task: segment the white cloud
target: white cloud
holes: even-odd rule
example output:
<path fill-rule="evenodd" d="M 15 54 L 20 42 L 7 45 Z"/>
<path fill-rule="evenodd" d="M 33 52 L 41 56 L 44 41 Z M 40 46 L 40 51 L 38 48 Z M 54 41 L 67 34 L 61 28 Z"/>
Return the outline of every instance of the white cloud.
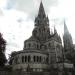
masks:
<path fill-rule="evenodd" d="M 59 26 L 58 25 L 60 26 L 60 30 L 58 27 L 58 30 L 63 31 L 63 29 L 61 29 L 61 26 L 63 25 L 63 21 L 65 18 L 66 22 L 68 29 L 72 36 L 74 42 L 75 44 L 75 38 L 74 40 L 75 37 L 74 32 L 75 34 L 75 29 L 74 31 L 75 25 L 75 20 L 74 22 L 75 18 L 75 7 L 74 9 L 75 5 L 75 3 L 74 5 L 75 1 L 73 0 L 59 0 L 59 4 L 56 6 L 50 7 L 49 11 L 48 15 L 49 13 L 49 16 L 50 20 L 54 21 L 55 25 Z"/>
<path fill-rule="evenodd" d="M 16 51 L 21 49 L 22 51 L 23 47 L 24 44 L 23 43 L 25 39 L 27 39 L 31 36 L 34 25 L 33 18 L 38 13 L 39 3 L 40 5 L 40 0 L 2 0 L 5 2 L 0 4 L 2 4 L 1 7 L 2 7 L 1 10 L 2 8 L 1 12 L 4 16 L 0 18 L 0 32 L 2 32 L 5 39 L 6 39 L 7 43 L 7 49 L 6 53 L 8 54 L 12 53 L 10 52 L 16 50 Z M 45 6 L 46 13 L 50 14 L 49 15 L 50 20 L 52 21 L 53 18 L 54 19 L 56 20 L 53 20 L 54 24 L 58 25 L 57 26 L 58 32 L 63 31 L 63 28 L 62 30 L 60 25 L 64 25 L 63 24 L 62 20 L 65 16 L 69 30 L 73 37 L 74 38 L 75 38 L 74 33 L 75 33 L 74 30 L 75 26 L 74 28 L 75 21 L 74 23 L 75 17 L 75 11 L 74 6 L 75 8 L 74 0 L 42 0 L 43 2 L 44 8 Z"/>
<path fill-rule="evenodd" d="M 34 24 L 32 20 L 31 19 L 27 19 L 27 14 L 25 14 L 25 13 L 14 10 L 10 10 L 12 11 L 3 11 L 5 12 L 3 17 L 0 18 L 0 31 L 3 35 L 4 38 L 7 42 L 6 54 L 9 54 L 13 51 L 22 50 L 23 48 L 23 44 L 24 40 L 29 38 L 31 34 Z"/>
<path fill-rule="evenodd" d="M 5 3 L 6 0 L 0 0 L 0 6 Z"/>
<path fill-rule="evenodd" d="M 7 1 L 3 8 L 9 10 L 13 8 L 17 10 L 22 11 L 29 14 L 29 18 L 33 19 L 34 17 L 37 13 L 38 8 L 41 0 L 5 0 Z M 48 13 L 48 8 L 49 6 L 53 6 L 58 4 L 58 0 L 42 0 L 43 3 L 45 7 L 45 9 Z M 35 10 L 35 11 L 34 12 L 34 10 Z"/>
<path fill-rule="evenodd" d="M 1 8 L 4 4 L 6 0 L 0 0 L 0 16 L 3 16 L 4 15 L 2 10 L 1 9 Z"/>
<path fill-rule="evenodd" d="M 3 16 L 4 15 L 2 10 L 0 8 L 0 16 Z"/>

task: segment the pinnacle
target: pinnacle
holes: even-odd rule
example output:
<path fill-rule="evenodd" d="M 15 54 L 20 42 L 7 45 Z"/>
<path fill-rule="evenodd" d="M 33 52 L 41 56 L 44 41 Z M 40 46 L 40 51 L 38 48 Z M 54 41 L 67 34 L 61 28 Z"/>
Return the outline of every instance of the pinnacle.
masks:
<path fill-rule="evenodd" d="M 68 28 L 67 28 L 65 20 L 64 21 L 64 33 L 69 33 Z"/>
<path fill-rule="evenodd" d="M 45 16 L 45 13 L 42 1 L 41 1 L 39 9 L 39 14 L 38 12 L 39 15 L 44 14 Z"/>
<path fill-rule="evenodd" d="M 47 26 L 45 25 L 49 26 L 49 20 L 47 16 L 46 18 L 46 16 L 43 5 L 42 1 L 41 1 L 38 14 L 36 18 L 35 19 L 35 26 Z"/>

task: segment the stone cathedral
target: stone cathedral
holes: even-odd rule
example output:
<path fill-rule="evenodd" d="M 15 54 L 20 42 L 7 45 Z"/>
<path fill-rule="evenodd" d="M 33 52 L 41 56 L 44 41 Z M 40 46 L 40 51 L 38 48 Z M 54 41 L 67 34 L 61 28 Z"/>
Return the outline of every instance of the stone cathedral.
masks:
<path fill-rule="evenodd" d="M 50 69 L 52 67 L 56 68 L 57 67 L 57 63 L 61 61 L 62 59 L 62 44 L 61 39 L 57 32 L 56 28 L 54 28 L 54 30 L 53 34 L 51 34 L 50 29 L 49 21 L 48 16 L 46 16 L 42 2 L 40 4 L 39 10 L 37 16 L 36 18 L 35 16 L 34 27 L 34 28 L 32 32 L 32 36 L 28 39 L 24 41 L 24 45 L 23 50 L 16 52 L 15 54 L 12 58 L 12 65 L 11 65 L 13 70 L 20 70 L 27 71 L 28 68 L 32 70 L 30 71 L 35 71 L 39 72 L 43 71 L 47 70 L 46 71 Z"/>

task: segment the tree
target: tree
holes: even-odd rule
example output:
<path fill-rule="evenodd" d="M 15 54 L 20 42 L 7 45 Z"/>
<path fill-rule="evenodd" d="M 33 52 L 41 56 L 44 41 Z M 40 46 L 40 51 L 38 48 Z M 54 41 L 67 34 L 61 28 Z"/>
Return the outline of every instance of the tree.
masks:
<path fill-rule="evenodd" d="M 66 54 L 66 58 L 72 63 L 73 63 L 75 69 L 75 50 L 71 51 L 73 52 L 69 52 Z"/>
<path fill-rule="evenodd" d="M 9 59 L 9 64 L 12 65 L 13 59 L 13 58 L 16 54 L 16 51 L 15 51 L 11 53 Z"/>
<path fill-rule="evenodd" d="M 6 59 L 5 52 L 6 46 L 6 42 L 3 38 L 1 32 L 0 34 L 0 67 L 4 67 L 7 60 Z"/>

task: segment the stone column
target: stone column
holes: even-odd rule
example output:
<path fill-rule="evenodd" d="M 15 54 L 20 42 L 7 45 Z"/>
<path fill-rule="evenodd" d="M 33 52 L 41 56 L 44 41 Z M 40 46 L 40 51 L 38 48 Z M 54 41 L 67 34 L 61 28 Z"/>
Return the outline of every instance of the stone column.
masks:
<path fill-rule="evenodd" d="M 33 55 L 31 55 L 31 62 L 33 62 Z"/>
<path fill-rule="evenodd" d="M 19 57 L 19 62 L 22 63 L 22 56 Z"/>
<path fill-rule="evenodd" d="M 49 64 L 51 63 L 51 56 L 50 49 L 48 49 L 48 55 L 47 59 Z"/>
<path fill-rule="evenodd" d="M 14 58 L 12 64 L 15 64 L 15 60 Z"/>
<path fill-rule="evenodd" d="M 50 52 L 48 58 L 49 56 L 48 61 L 49 65 L 51 62 L 51 55 Z"/>
<path fill-rule="evenodd" d="M 35 56 L 35 62 L 37 62 L 37 56 Z"/>
<path fill-rule="evenodd" d="M 44 57 L 42 57 L 42 63 L 44 63 Z"/>
<path fill-rule="evenodd" d="M 18 57 L 18 63 L 20 63 L 20 59 L 21 59 L 19 55 Z"/>
<path fill-rule="evenodd" d="M 26 63 L 28 63 L 28 55 L 26 55 Z"/>

